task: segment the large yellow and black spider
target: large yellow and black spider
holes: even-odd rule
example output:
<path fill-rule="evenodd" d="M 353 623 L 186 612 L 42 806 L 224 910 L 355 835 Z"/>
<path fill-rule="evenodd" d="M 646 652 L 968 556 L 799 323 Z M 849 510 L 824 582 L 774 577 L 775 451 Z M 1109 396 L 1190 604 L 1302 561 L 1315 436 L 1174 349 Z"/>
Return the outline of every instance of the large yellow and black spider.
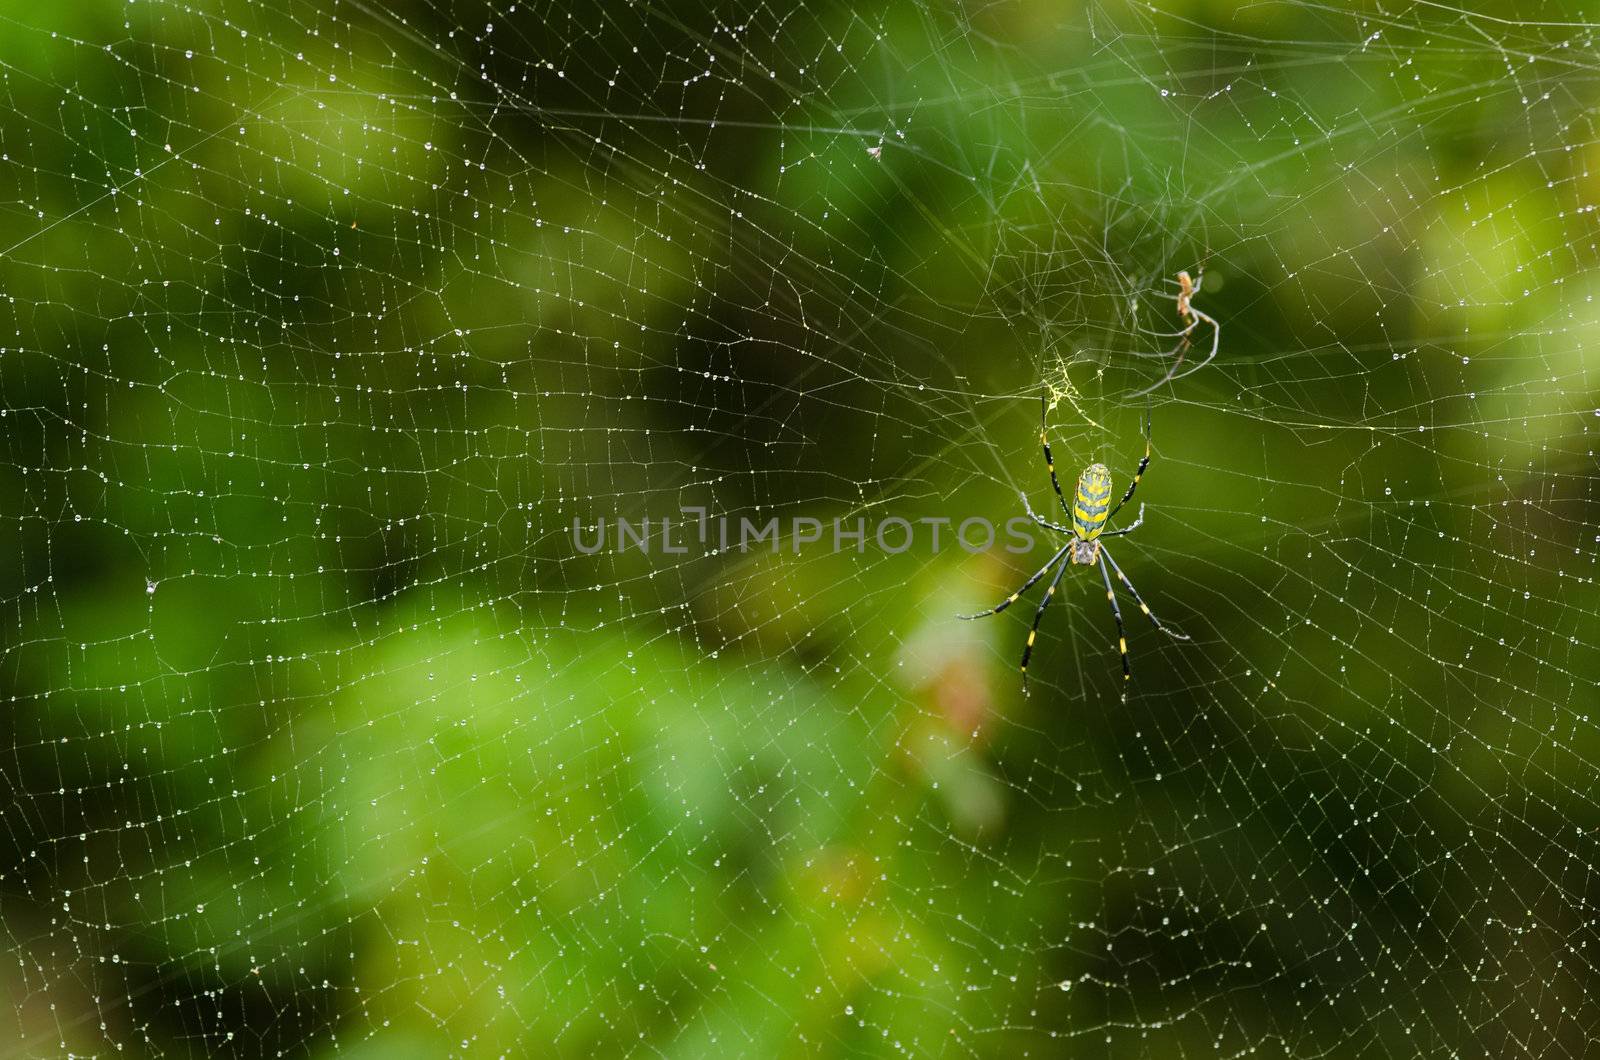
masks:
<path fill-rule="evenodd" d="M 1066 544 L 1008 598 L 996 606 L 978 614 L 957 616 L 969 620 L 1001 613 L 1055 566 L 1055 573 L 1037 610 L 1021 658 L 1022 681 L 1025 693 L 1027 667 L 1043 615 L 1069 564 L 1099 565 L 1109 603 L 1116 622 L 1124 679 L 1131 677 L 1124 624 L 1110 575 L 1113 571 L 1154 627 L 1179 640 L 1189 640 L 1187 636 L 1162 624 L 1145 603 L 1104 545 L 1102 538 L 1127 535 L 1142 525 L 1144 506 L 1141 502 L 1139 516 L 1126 528 L 1108 531 L 1104 528 L 1134 494 L 1151 460 L 1149 412 L 1144 422 L 1145 451 L 1129 487 L 1115 507 L 1109 507 L 1113 481 L 1107 466 L 1097 463 L 1086 467 L 1079 477 L 1073 506 L 1069 509 L 1057 477 L 1046 432 L 1047 403 L 1041 398 L 1041 444 L 1053 487 L 1064 512 L 1071 518 L 1071 527 L 1052 523 L 1034 512 L 1025 492 L 1020 495 L 1028 514 L 1043 527 L 1070 537 Z"/>

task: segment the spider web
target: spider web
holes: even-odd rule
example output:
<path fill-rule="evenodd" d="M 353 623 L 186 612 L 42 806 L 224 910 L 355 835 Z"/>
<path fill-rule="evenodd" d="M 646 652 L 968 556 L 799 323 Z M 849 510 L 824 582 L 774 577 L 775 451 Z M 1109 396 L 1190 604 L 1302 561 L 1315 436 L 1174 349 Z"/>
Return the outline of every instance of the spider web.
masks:
<path fill-rule="evenodd" d="M 645 4 L 110 1 L 8 8 L 0 50 L 0 697 L 1 1040 L 8 1054 L 1296 1055 L 1585 1055 L 1594 1049 L 1596 834 L 1596 390 L 1583 351 L 1596 333 L 1595 29 L 1557 4 L 1246 5 Z M 1050 500 L 1035 433 L 1042 393 L 1062 474 L 1101 460 L 1126 484 L 1148 409 L 1154 450 L 1140 531 L 1108 545 L 1154 611 L 1192 639 L 1163 638 L 1124 599 L 1134 679 L 1124 684 L 1097 573 L 1070 567 L 1042 625 L 1025 697 L 1015 667 L 1034 602 L 977 623 L 952 618 L 1000 601 L 1049 554 L 956 548 L 952 525 Z M 717 524 L 818 519 L 821 541 L 741 549 L 695 538 L 689 508 Z M 576 547 L 603 520 L 675 519 L 685 551 Z M 1177 363 L 1177 271 L 1202 277 L 1194 303 L 1222 325 L 1216 360 L 1203 327 Z M 918 529 L 905 552 L 880 548 L 869 527 L 894 516 Z M 832 520 L 869 532 L 833 548 Z"/>

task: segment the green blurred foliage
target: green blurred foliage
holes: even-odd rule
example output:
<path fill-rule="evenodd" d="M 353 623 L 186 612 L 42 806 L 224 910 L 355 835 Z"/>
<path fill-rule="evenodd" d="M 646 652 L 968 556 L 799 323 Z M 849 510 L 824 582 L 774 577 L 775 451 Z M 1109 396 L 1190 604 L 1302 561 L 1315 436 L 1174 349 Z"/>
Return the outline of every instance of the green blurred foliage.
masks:
<path fill-rule="evenodd" d="M 6 616 L 0 922 L 12 946 L 0 1035 L 20 1056 L 125 1047 L 153 1055 L 314 1053 L 1207 1055 L 1267 1046 L 1332 1055 L 1572 1044 L 1589 966 L 1510 957 L 1490 984 L 1475 970 L 1533 920 L 1578 932 L 1591 848 L 1594 654 L 1593 389 L 1585 370 L 1595 243 L 1568 200 L 1593 193 L 1586 95 L 1555 62 L 1561 27 L 1500 24 L 1504 50 L 1449 12 L 1303 5 L 811 4 L 781 12 L 435 5 L 9 4 L 1 49 L 0 594 Z M 955 624 L 1026 577 L 1038 556 L 857 552 L 578 555 L 573 520 L 678 517 L 685 504 L 750 519 L 1014 516 L 1018 487 L 1041 499 L 1035 395 L 1070 378 L 1052 428 L 1063 469 L 1104 458 L 1123 477 L 1139 457 L 1140 389 L 1165 369 L 1133 326 L 1175 327 L 1162 281 L 1205 264 L 1205 308 L 1225 324 L 1222 357 L 1155 400 L 1149 522 L 1118 556 L 1155 608 L 1195 637 L 1175 646 L 1131 619 L 1137 684 L 1126 702 L 1093 574 L 1068 571 L 1023 698 L 1012 665 L 1027 619 Z"/>

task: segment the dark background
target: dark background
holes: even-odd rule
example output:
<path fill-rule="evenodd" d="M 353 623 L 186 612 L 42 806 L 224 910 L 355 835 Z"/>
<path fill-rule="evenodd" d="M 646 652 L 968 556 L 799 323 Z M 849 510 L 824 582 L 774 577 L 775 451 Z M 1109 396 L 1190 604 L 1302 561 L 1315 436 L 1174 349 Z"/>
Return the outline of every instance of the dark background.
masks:
<path fill-rule="evenodd" d="M 1471 15 L 1432 5 L 835 4 L 95 3 L 0 6 L 0 939 L 0 1053 L 494 1055 L 1585 1055 L 1594 1036 L 1596 678 L 1595 383 L 1583 353 L 1595 331 L 1595 33 L 1561 4 L 1499 4 Z M 1148 603 L 1192 641 L 1157 634 L 1125 597 L 1134 678 L 1125 689 L 1098 576 L 1070 568 L 1041 633 L 1025 698 L 1015 668 L 1032 605 L 971 625 L 951 617 L 1003 599 L 1046 555 L 851 552 L 579 554 L 572 521 L 657 518 L 697 504 L 726 519 L 1009 518 L 1050 498 L 1035 433 L 1043 393 L 1063 476 L 1101 459 L 1126 483 L 1149 407 L 1154 448 L 1141 530 L 1112 547 Z M 1217 360 L 1140 398 L 1170 368 L 1176 272 L 1204 272 L 1196 302 L 1223 325 Z"/>

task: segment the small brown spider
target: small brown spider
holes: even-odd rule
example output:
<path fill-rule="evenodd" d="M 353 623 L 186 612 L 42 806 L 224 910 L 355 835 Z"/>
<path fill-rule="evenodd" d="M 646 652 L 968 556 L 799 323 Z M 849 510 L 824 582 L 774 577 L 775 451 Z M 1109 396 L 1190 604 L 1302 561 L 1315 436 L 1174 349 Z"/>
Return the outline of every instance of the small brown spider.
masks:
<path fill-rule="evenodd" d="M 1195 279 L 1185 270 L 1177 273 L 1176 280 L 1179 289 L 1174 296 L 1179 317 L 1184 326 L 1180 331 L 1171 333 L 1155 333 L 1161 337 L 1176 337 L 1180 341 L 1171 353 L 1177 355 L 1171 368 L 1157 383 L 1133 395 L 1142 397 L 1170 381 L 1192 374 L 1205 366 L 1217 355 L 1220 339 L 1220 325 L 1209 315 L 1193 306 L 1191 299 L 1200 292 L 1203 275 Z M 1185 356 L 1191 345 L 1191 335 L 1201 322 L 1212 328 L 1213 337 L 1209 352 L 1203 361 L 1179 375 Z"/>

